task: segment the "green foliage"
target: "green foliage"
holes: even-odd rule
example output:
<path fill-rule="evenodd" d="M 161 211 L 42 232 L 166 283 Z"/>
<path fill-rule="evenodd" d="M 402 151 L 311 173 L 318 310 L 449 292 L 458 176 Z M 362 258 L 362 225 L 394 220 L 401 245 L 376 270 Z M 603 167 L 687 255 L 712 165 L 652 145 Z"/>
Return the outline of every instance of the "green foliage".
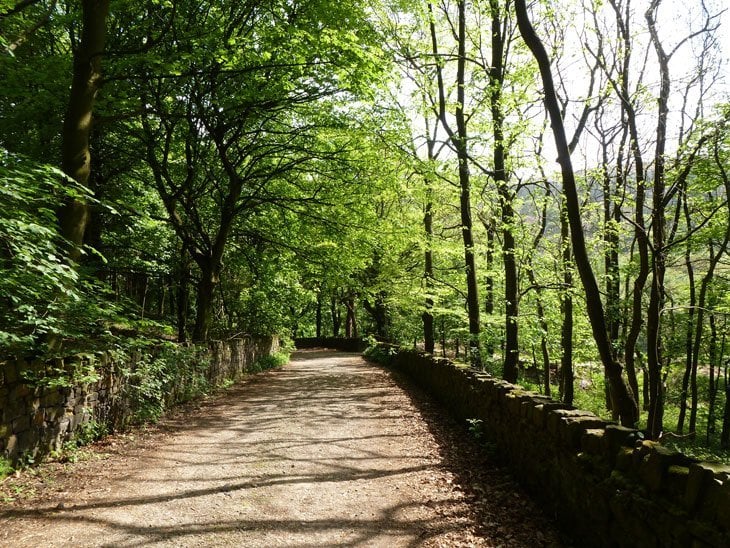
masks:
<path fill-rule="evenodd" d="M 10 461 L 6 458 L 0 456 L 0 481 L 14 472 L 14 469 Z"/>
<path fill-rule="evenodd" d="M 467 420 L 469 434 L 477 441 L 482 441 L 485 435 L 483 421 L 480 419 L 472 418 Z"/>
<path fill-rule="evenodd" d="M 133 365 L 125 372 L 128 377 L 127 393 L 133 412 L 132 423 L 156 422 L 169 406 L 207 394 L 211 387 L 205 375 L 209 365 L 195 347 L 186 347 L 171 343 L 162 343 L 139 339 L 134 349 L 130 351 L 129 356 Z"/>
<path fill-rule="evenodd" d="M 290 354 L 286 351 L 281 351 L 269 356 L 265 356 L 259 359 L 253 364 L 251 366 L 249 370 L 252 373 L 256 373 L 278 368 L 282 367 L 289 362 Z"/>
<path fill-rule="evenodd" d="M 40 338 L 61 328 L 61 317 L 65 302 L 79 302 L 81 295 L 77 288 L 78 273 L 64 262 L 63 246 L 56 227 L 55 209 L 63 198 L 87 196 L 87 190 L 66 180 L 62 173 L 52 167 L 34 162 L 24 157 L 0 149 L 0 223 L 0 306 L 4 310 L 0 317 L 0 353 L 24 351 L 34 346 Z"/>
<path fill-rule="evenodd" d="M 363 356 L 372 361 L 384 365 L 389 365 L 397 354 L 397 348 L 391 345 L 379 343 L 372 338 L 368 340 L 368 346 L 363 353 Z"/>

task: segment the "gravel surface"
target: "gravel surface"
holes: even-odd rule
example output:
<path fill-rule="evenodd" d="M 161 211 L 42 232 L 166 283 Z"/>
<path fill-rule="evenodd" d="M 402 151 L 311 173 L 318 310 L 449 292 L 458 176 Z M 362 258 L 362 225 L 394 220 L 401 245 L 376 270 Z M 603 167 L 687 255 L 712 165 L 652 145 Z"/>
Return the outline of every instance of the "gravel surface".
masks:
<path fill-rule="evenodd" d="M 18 547 L 85 546 L 298 546 L 451 546 L 558 547 L 566 544 L 537 506 L 467 433 L 463 425 L 453 423 L 437 405 L 403 379 L 354 355 L 317 350 L 296 353 L 285 368 L 257 375 L 199 404 L 183 409 L 150 430 L 111 437 L 89 449 L 82 462 L 44 465 L 33 472 L 9 478 L 0 486 L 0 546 Z"/>

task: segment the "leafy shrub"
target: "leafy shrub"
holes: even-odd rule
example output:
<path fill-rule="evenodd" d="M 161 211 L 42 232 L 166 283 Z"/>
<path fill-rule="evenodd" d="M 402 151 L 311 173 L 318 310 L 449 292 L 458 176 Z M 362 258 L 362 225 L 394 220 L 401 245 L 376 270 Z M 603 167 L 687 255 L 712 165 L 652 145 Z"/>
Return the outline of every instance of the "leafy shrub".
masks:
<path fill-rule="evenodd" d="M 280 351 L 272 355 L 265 356 L 256 361 L 248 370 L 252 373 L 261 372 L 267 370 L 281 367 L 288 363 L 290 356 L 288 352 L 284 351 Z"/>
<path fill-rule="evenodd" d="M 376 342 L 368 341 L 370 344 L 363 353 L 363 356 L 370 360 L 383 365 L 390 365 L 397 353 L 397 349 L 394 346 Z"/>
<path fill-rule="evenodd" d="M 130 378 L 127 387 L 127 394 L 133 410 L 132 422 L 141 423 L 149 421 L 154 422 L 158 420 L 167 408 L 176 403 L 180 403 L 207 394 L 211 387 L 206 376 L 209 363 L 195 347 L 186 347 L 171 343 L 163 343 L 140 340 L 140 346 L 131 357 L 134 365 L 124 373 Z"/>
<path fill-rule="evenodd" d="M 0 456 L 0 480 L 1 480 L 13 473 L 14 469 L 9 460 Z"/>

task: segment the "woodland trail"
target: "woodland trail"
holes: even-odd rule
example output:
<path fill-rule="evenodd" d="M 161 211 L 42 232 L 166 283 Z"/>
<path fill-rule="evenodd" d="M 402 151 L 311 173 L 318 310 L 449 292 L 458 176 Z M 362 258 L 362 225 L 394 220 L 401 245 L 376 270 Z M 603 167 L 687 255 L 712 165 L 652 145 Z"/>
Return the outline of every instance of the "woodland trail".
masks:
<path fill-rule="evenodd" d="M 78 463 L 41 468 L 36 478 L 19 484 L 27 495 L 0 505 L 0 545 L 17 547 L 86 546 L 287 546 L 308 547 L 331 546 L 563 546 L 560 536 L 538 508 L 494 462 L 439 407 L 403 380 L 355 355 L 323 351 L 297 352 L 286 368 L 257 375 L 194 408 L 167 419 L 149 435 L 139 435 L 135 441 L 106 442 L 93 450 L 96 457 Z"/>

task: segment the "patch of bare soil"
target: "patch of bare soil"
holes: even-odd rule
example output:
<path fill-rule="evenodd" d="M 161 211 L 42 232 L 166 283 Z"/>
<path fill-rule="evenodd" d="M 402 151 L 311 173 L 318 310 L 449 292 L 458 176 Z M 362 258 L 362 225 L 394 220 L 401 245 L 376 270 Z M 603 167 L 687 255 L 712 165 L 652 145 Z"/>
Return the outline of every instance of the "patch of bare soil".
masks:
<path fill-rule="evenodd" d="M 0 488 L 0 545 L 7 546 L 298 546 L 490 546 L 517 547 L 564 546 L 560 536 L 539 509 L 466 433 L 466 429 L 450 420 L 439 407 L 405 381 L 355 355 L 320 351 L 298 352 L 284 369 L 257 375 L 198 406 L 188 407 L 150 430 L 124 436 L 113 436 L 93 447 L 81 463 L 42 465 L 35 473 L 7 479 Z"/>

